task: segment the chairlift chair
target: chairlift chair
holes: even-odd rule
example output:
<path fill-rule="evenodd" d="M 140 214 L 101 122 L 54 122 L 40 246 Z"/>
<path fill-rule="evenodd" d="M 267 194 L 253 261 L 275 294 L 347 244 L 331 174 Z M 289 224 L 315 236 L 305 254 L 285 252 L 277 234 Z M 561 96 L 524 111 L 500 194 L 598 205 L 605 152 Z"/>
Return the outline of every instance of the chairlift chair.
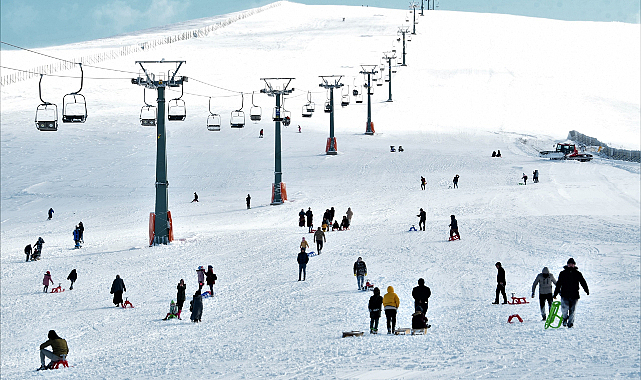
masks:
<path fill-rule="evenodd" d="M 359 104 L 363 103 L 363 90 L 359 91 L 358 95 L 356 95 L 355 99 L 355 103 Z"/>
<path fill-rule="evenodd" d="M 284 117 L 282 122 L 284 126 L 289 126 L 291 123 L 291 112 L 289 111 L 284 110 Z"/>
<path fill-rule="evenodd" d="M 146 92 L 143 86 L 143 100 L 146 105 L 141 108 L 140 117 L 140 121 L 142 126 L 155 126 L 157 119 L 157 111 L 155 106 L 151 105 L 146 102 Z"/>
<path fill-rule="evenodd" d="M 57 131 L 58 123 L 57 105 L 51 103 L 43 101 L 41 94 L 41 86 L 42 78 L 44 74 L 40 74 L 39 91 L 39 96 L 42 103 L 37 107 L 35 119 L 35 123 L 38 130 L 43 131 Z"/>
<path fill-rule="evenodd" d="M 215 114 L 211 112 L 211 98 L 209 98 L 209 113 L 207 120 L 207 129 L 210 131 L 220 131 L 221 127 L 221 118 L 219 114 Z"/>
<path fill-rule="evenodd" d="M 245 124 L 245 114 L 243 110 L 242 112 L 242 109 L 244 105 L 244 94 L 241 93 L 241 108 L 235 111 L 231 112 L 230 120 L 230 124 L 231 128 L 243 128 Z"/>
<path fill-rule="evenodd" d="M 257 122 L 257 121 L 261 121 L 262 115 L 262 108 L 254 104 L 254 100 L 253 99 L 254 94 L 252 91 L 252 106 L 250 109 L 250 120 Z"/>
<path fill-rule="evenodd" d="M 303 105 L 302 110 L 302 117 L 307 118 L 313 117 L 312 116 L 312 112 L 308 107 L 308 105 Z"/>
<path fill-rule="evenodd" d="M 305 106 L 308 113 L 313 113 L 315 110 L 315 104 L 311 99 L 311 92 L 308 92 L 308 102 Z"/>
<path fill-rule="evenodd" d="M 330 101 L 329 100 L 325 102 L 324 111 L 326 113 L 331 113 L 332 109 Z"/>
<path fill-rule="evenodd" d="M 343 94 L 342 97 L 341 102 L 341 106 L 344 107 L 349 105 L 350 101 L 350 99 L 349 94 Z"/>
<path fill-rule="evenodd" d="M 167 116 L 169 121 L 184 121 L 186 117 L 186 109 L 184 100 L 181 99 L 184 93 L 184 86 L 181 86 L 181 96 L 177 98 L 170 100 L 168 104 Z"/>
<path fill-rule="evenodd" d="M 78 122 L 83 123 L 86 121 L 87 116 L 86 101 L 84 96 L 80 92 L 83 87 L 84 76 L 81 62 L 78 64 L 81 71 L 81 81 L 80 88 L 78 91 L 68 94 L 63 97 L 63 108 L 62 121 L 65 123 L 74 123 Z"/>

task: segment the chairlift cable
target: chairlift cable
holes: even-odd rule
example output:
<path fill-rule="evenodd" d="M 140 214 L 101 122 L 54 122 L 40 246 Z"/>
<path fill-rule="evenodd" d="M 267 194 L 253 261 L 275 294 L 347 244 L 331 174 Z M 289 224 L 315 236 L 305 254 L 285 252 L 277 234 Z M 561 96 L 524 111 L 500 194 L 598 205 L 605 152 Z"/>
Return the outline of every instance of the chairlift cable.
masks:
<path fill-rule="evenodd" d="M 29 73 L 37 75 L 44 75 L 54 77 L 69 78 L 80 79 L 80 77 L 76 76 L 59 75 L 42 73 L 32 71 L 13 68 L 4 66 L 0 66 L 0 68 Z M 122 78 L 90 77 L 86 77 L 87 79 L 106 80 L 129 80 L 132 78 Z"/>

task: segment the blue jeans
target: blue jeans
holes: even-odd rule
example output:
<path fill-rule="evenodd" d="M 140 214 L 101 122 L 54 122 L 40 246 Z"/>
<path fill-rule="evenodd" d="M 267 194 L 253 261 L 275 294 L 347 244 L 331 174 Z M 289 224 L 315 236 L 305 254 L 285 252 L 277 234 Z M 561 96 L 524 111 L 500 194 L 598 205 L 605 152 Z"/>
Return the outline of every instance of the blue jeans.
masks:
<path fill-rule="evenodd" d="M 306 276 L 306 264 L 299 264 L 299 282 L 301 279 L 301 272 L 303 275 L 303 280 L 305 280 Z"/>
<path fill-rule="evenodd" d="M 358 289 L 361 290 L 364 286 L 364 276 L 360 275 L 357 275 L 357 279 Z"/>
<path fill-rule="evenodd" d="M 575 309 L 578 299 L 563 298 L 562 296 L 561 301 L 561 307 L 563 319 L 563 325 L 569 324 L 573 325 L 574 321 L 574 315 Z"/>

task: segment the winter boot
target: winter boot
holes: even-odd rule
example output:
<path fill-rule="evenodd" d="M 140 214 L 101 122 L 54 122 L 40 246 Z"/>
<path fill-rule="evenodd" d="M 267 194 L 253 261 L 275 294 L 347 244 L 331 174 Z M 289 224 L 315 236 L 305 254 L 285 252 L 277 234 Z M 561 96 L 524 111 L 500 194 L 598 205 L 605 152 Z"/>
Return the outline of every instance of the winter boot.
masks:
<path fill-rule="evenodd" d="M 547 318 L 546 314 L 542 314 L 542 321 L 546 321 L 547 319 Z"/>
<path fill-rule="evenodd" d="M 181 311 L 183 310 L 179 309 L 178 312 L 177 317 L 180 321 L 181 320 L 180 315 L 181 315 Z"/>

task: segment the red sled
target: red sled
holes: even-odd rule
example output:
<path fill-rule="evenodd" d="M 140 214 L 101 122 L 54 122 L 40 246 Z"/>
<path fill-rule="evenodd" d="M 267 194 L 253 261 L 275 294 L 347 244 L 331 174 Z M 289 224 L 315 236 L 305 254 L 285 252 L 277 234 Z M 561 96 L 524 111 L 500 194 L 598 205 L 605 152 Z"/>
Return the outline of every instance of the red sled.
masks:
<path fill-rule="evenodd" d="M 523 319 L 517 314 L 512 314 L 514 315 L 509 316 L 508 321 L 508 323 L 512 323 L 512 319 L 515 318 L 517 318 L 519 322 L 523 323 Z"/>
<path fill-rule="evenodd" d="M 66 290 L 62 289 L 60 283 L 59 286 L 54 288 L 52 288 L 51 293 L 60 293 L 65 291 Z"/>
<path fill-rule="evenodd" d="M 453 235 L 455 236 L 450 236 L 448 240 L 451 241 L 460 240 L 460 235 Z"/>
<path fill-rule="evenodd" d="M 127 308 L 128 305 L 130 308 L 134 308 L 134 307 L 131 302 L 126 299 L 122 306 L 123 308 Z"/>
<path fill-rule="evenodd" d="M 512 301 L 507 303 L 513 305 L 522 304 L 526 304 L 530 303 L 526 300 L 526 297 L 516 297 L 515 298 L 514 293 L 512 293 L 511 300 Z"/>

